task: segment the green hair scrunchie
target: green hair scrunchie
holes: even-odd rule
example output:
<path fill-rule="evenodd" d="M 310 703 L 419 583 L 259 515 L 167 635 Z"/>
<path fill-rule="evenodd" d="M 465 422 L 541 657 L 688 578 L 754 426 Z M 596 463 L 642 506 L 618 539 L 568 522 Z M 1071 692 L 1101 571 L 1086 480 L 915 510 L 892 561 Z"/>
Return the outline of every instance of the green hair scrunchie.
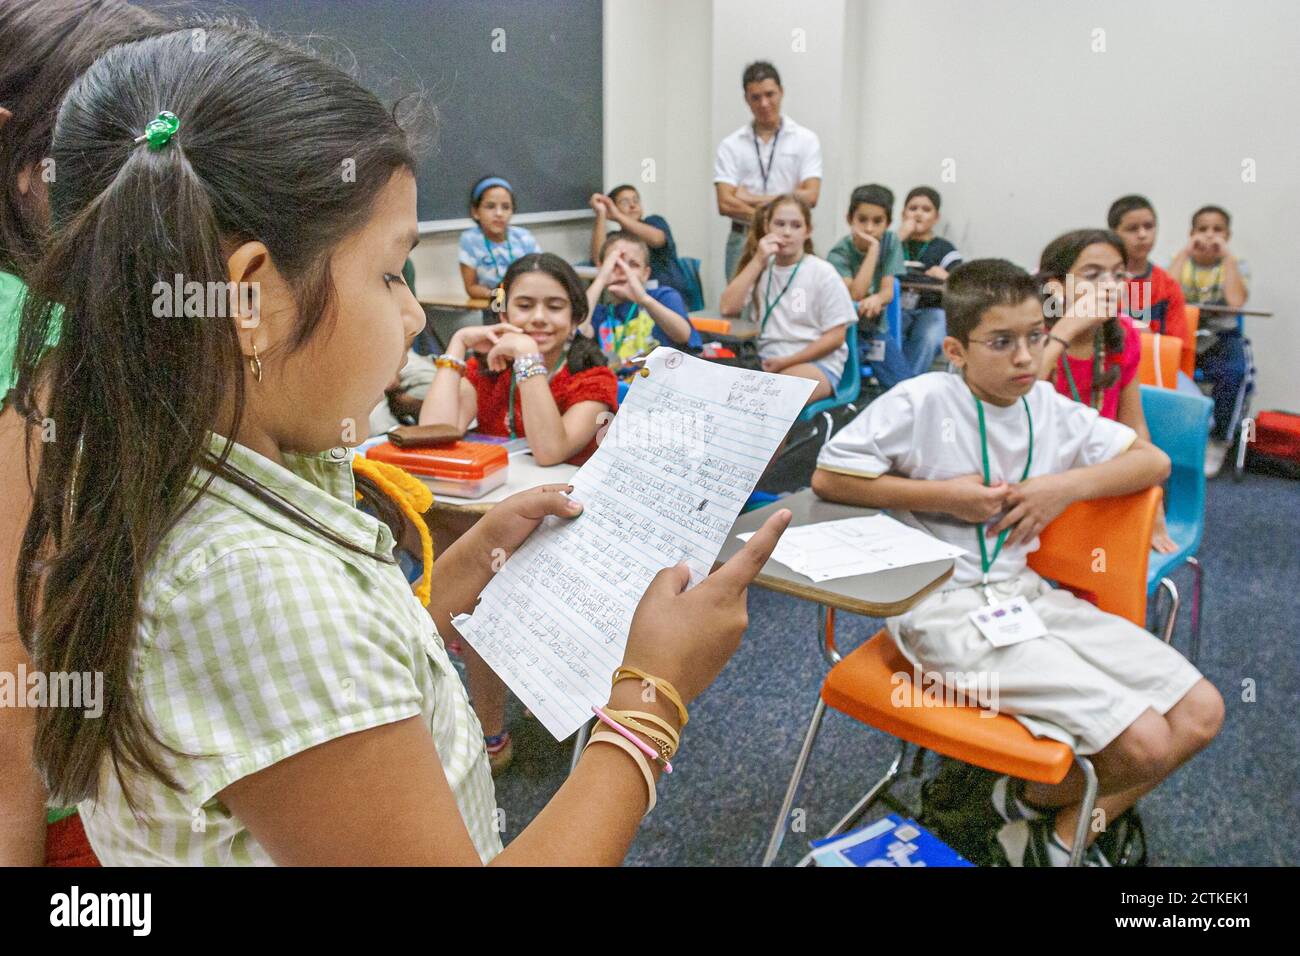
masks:
<path fill-rule="evenodd" d="M 150 149 L 155 151 L 159 150 L 167 144 L 178 130 L 180 125 L 180 120 L 175 114 L 169 111 L 161 111 L 156 118 L 146 124 L 144 134 L 134 140 L 137 144 L 143 141 L 147 141 Z"/>

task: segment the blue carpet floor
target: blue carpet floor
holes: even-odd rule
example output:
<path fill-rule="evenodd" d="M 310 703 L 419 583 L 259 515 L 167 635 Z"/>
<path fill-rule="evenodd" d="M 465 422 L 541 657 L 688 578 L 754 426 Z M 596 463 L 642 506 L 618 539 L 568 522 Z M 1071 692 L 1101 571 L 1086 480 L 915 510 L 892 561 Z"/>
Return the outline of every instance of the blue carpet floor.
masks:
<path fill-rule="evenodd" d="M 1300 646 L 1295 625 L 1300 619 L 1300 482 L 1250 475 L 1239 485 L 1224 477 L 1209 483 L 1206 536 L 1200 552 L 1206 575 L 1200 670 L 1220 689 L 1227 706 L 1226 722 L 1214 743 L 1141 802 L 1152 865 L 1294 865 L 1300 862 Z M 812 605 L 755 588 L 750 590 L 750 626 L 741 647 L 714 686 L 695 703 L 675 773 L 661 783 L 658 807 L 645 821 L 626 861 L 633 865 L 755 865 L 761 858 L 825 671 L 815 644 L 816 617 Z M 805 810 L 809 835 L 821 835 L 882 774 L 898 748 L 892 738 L 831 712 L 825 721 L 796 806 Z M 513 701 L 509 716 L 516 754 L 513 766 L 497 780 L 498 802 L 505 812 L 507 842 L 527 824 L 566 778 L 571 745 L 555 741 Z M 842 649 L 850 649 L 879 629 L 880 621 L 841 614 L 837 637 Z M 1190 577 L 1184 569 L 1175 576 L 1185 598 L 1173 644 L 1185 652 L 1189 633 Z M 796 834 L 787 838 L 778 863 L 793 864 L 808 849 Z M 911 780 L 895 790 L 907 800 L 917 792 Z"/>

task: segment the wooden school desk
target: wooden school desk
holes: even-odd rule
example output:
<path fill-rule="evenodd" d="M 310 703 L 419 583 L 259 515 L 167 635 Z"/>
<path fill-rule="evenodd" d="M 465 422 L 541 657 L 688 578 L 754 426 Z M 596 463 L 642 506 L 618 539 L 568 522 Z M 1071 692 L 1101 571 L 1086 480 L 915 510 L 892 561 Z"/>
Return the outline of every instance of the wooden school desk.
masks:
<path fill-rule="evenodd" d="M 857 614 L 880 618 L 902 614 L 951 576 L 954 565 L 952 558 L 918 565 L 816 583 L 774 560 L 769 560 L 754 582 L 757 586 L 813 602 L 823 609 L 829 607 Z M 718 556 L 718 564 L 725 562 L 745 545 L 735 534 L 757 530 L 770 515 L 783 508 L 792 510 L 791 528 L 827 521 L 878 514 L 878 510 L 827 502 L 819 498 L 809 488 L 741 516 L 733 527 Z"/>
<path fill-rule="evenodd" d="M 1274 313 L 1270 311 L 1249 310 L 1223 305 L 1198 305 L 1196 306 L 1203 314 L 1224 315 L 1269 318 L 1274 317 Z"/>

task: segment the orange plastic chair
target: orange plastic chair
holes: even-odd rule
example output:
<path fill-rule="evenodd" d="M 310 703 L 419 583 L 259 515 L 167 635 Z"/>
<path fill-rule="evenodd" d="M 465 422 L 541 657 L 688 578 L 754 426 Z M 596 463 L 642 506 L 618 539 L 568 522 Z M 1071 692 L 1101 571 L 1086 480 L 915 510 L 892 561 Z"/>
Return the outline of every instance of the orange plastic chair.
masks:
<path fill-rule="evenodd" d="M 1187 324 L 1187 338 L 1184 344 L 1181 365 L 1181 371 L 1194 381 L 1195 377 L 1197 332 L 1199 327 L 1200 313 L 1199 306 L 1186 305 L 1184 310 Z"/>
<path fill-rule="evenodd" d="M 912 684 L 913 667 L 898 650 L 888 631 L 883 629 L 844 658 L 834 646 L 834 609 L 822 608 L 821 651 L 831 667 L 824 682 L 762 864 L 771 865 L 778 851 L 827 706 L 899 739 L 901 749 L 886 773 L 826 835 L 834 836 L 853 828 L 879 800 L 898 806 L 889 792 L 913 745 L 1002 774 L 1047 784 L 1062 782 L 1073 763 L 1078 763 L 1086 781 L 1070 865 L 1080 865 L 1097 792 L 1097 779 L 1090 760 L 1057 740 L 1035 737 L 1009 714 L 985 715 L 979 707 L 926 701 L 924 706 L 899 706 L 896 699 L 921 701 L 922 690 Z M 1075 503 L 1040 535 L 1040 549 L 1028 558 L 1031 568 L 1106 610 L 1144 627 L 1147 595 L 1146 578 L 1150 539 L 1161 489 L 1152 488 L 1132 495 Z"/>
<path fill-rule="evenodd" d="M 1139 384 L 1171 389 L 1176 388 L 1178 371 L 1182 360 L 1183 341 L 1179 338 L 1144 329 L 1140 332 L 1141 354 L 1139 368 Z"/>

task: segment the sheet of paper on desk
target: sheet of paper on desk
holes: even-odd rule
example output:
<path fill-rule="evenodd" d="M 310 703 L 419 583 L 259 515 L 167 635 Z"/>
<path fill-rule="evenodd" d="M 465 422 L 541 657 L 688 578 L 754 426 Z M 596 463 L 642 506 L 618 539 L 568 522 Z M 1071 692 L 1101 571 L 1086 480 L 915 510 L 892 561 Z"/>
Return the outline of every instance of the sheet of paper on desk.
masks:
<path fill-rule="evenodd" d="M 564 739 L 592 717 L 591 706 L 607 702 L 613 670 L 621 663 L 634 610 L 655 573 L 682 560 L 690 566 L 692 585 L 706 577 L 744 502 L 811 392 L 810 380 L 721 366 L 661 346 L 647 359 L 648 376 L 634 379 L 626 399 L 591 459 L 570 480 L 585 511 L 572 521 L 548 517 L 485 587 L 475 611 L 454 621 L 461 634 L 557 739 Z"/>
<path fill-rule="evenodd" d="M 946 543 L 883 514 L 836 520 L 789 528 L 778 543 L 772 558 L 816 582 L 864 574 L 951 558 L 965 553 L 964 549 Z M 748 540 L 753 532 L 736 535 L 743 540 Z"/>

